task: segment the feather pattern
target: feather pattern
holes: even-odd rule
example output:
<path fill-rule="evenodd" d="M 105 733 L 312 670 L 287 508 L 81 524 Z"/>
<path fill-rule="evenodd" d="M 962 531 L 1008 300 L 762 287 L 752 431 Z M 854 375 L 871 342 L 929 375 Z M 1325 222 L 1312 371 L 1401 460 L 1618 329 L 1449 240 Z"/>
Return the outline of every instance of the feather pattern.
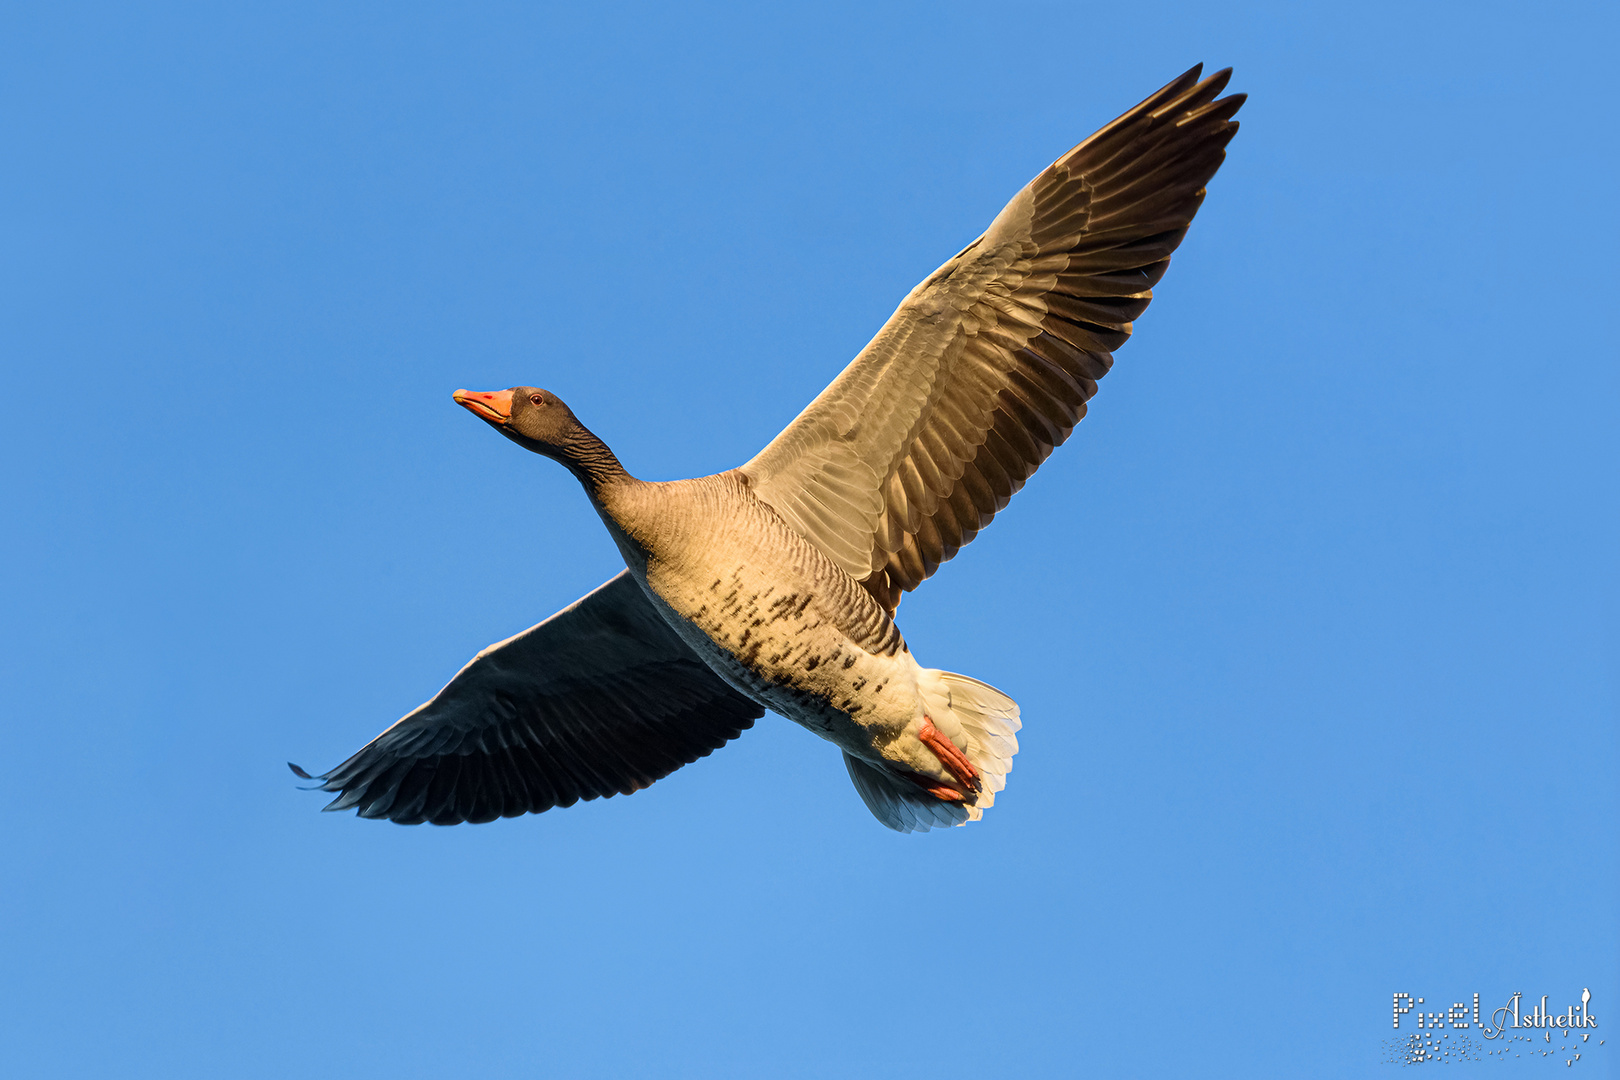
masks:
<path fill-rule="evenodd" d="M 780 435 L 740 470 L 756 494 L 893 613 L 903 592 L 914 589 L 988 524 L 1084 416 L 1087 402 L 1141 315 L 1204 197 L 1204 186 L 1222 163 L 1244 95 L 1221 96 L 1230 70 L 1200 80 L 1196 66 L 1062 156 L 1019 193 L 980 237 L 919 285 L 854 361 Z"/>

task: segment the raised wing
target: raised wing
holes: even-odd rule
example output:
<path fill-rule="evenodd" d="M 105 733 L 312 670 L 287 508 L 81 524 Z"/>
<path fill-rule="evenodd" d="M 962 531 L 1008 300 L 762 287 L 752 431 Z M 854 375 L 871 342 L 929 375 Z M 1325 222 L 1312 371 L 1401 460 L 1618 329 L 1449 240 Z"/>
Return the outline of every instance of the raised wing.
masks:
<path fill-rule="evenodd" d="M 1245 96 L 1217 98 L 1231 74 L 1227 69 L 1199 83 L 1200 64 L 1060 158 L 1017 195 L 982 236 L 915 288 L 868 346 L 778 437 L 741 469 L 757 494 L 893 611 L 903 590 L 913 590 L 984 527 L 1080 420 L 1116 349 L 1126 341 L 1194 216 L 1238 126 L 1232 119 Z"/>
<path fill-rule="evenodd" d="M 393 725 L 338 767 L 320 777 L 322 790 L 341 793 L 325 810 L 357 808 L 361 817 L 388 818 L 401 824 L 483 822 L 617 794 L 630 794 L 713 751 L 751 726 L 765 710 L 727 685 L 668 627 L 627 571 L 540 624 L 480 652 L 434 698 Z"/>

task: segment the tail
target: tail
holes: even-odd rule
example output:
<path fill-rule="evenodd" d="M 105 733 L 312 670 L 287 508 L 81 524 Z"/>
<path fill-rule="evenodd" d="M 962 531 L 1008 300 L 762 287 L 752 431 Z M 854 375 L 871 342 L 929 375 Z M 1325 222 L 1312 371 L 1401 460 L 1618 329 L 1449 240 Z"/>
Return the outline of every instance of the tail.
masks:
<path fill-rule="evenodd" d="M 908 833 L 977 820 L 994 802 L 995 793 L 1002 790 L 1018 749 L 1016 733 L 1021 727 L 1018 706 L 1009 697 L 987 684 L 960 674 L 925 668 L 918 683 L 926 711 L 938 729 L 960 747 L 981 775 L 982 788 L 970 802 L 945 802 L 920 789 L 915 782 L 845 753 L 845 763 L 858 792 L 873 814 L 889 828 Z"/>

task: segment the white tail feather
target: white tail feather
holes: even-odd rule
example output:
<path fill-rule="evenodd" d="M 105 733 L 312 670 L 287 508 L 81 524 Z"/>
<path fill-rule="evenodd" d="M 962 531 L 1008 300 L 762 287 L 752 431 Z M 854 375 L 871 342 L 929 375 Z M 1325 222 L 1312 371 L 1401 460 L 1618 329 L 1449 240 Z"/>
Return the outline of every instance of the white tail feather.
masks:
<path fill-rule="evenodd" d="M 920 789 L 912 780 L 892 774 L 882 768 L 845 754 L 845 761 L 855 787 L 872 813 L 888 827 L 907 833 L 976 820 L 994 803 L 995 793 L 1002 790 L 1018 749 L 1016 733 L 1021 729 L 1018 706 L 1013 700 L 989 685 L 967 676 L 935 669 L 923 669 L 918 684 L 925 710 L 940 732 L 960 747 L 981 775 L 982 788 L 970 803 L 942 801 Z"/>

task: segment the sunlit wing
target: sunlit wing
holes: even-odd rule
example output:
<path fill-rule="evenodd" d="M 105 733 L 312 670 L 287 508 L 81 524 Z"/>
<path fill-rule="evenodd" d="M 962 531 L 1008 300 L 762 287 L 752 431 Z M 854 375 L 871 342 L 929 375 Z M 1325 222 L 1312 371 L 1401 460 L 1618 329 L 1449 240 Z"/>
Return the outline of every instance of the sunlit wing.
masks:
<path fill-rule="evenodd" d="M 741 469 L 755 492 L 893 612 L 903 591 L 914 589 L 988 524 L 1085 414 L 1087 402 L 1149 300 L 1204 197 L 1204 187 L 1224 159 L 1243 94 L 1219 98 L 1230 71 L 1199 81 L 1201 66 L 1194 68 L 1060 158 L 1017 195 L 981 236 L 912 291 L 868 346 L 778 437 Z"/>
<path fill-rule="evenodd" d="M 326 810 L 357 808 L 361 817 L 388 818 L 402 824 L 480 822 L 636 791 L 715 750 L 753 725 L 765 710 L 724 683 L 665 623 L 626 571 L 564 610 L 521 634 L 483 650 L 431 700 L 396 723 L 339 766 L 320 777 L 322 790 L 341 793 Z"/>

